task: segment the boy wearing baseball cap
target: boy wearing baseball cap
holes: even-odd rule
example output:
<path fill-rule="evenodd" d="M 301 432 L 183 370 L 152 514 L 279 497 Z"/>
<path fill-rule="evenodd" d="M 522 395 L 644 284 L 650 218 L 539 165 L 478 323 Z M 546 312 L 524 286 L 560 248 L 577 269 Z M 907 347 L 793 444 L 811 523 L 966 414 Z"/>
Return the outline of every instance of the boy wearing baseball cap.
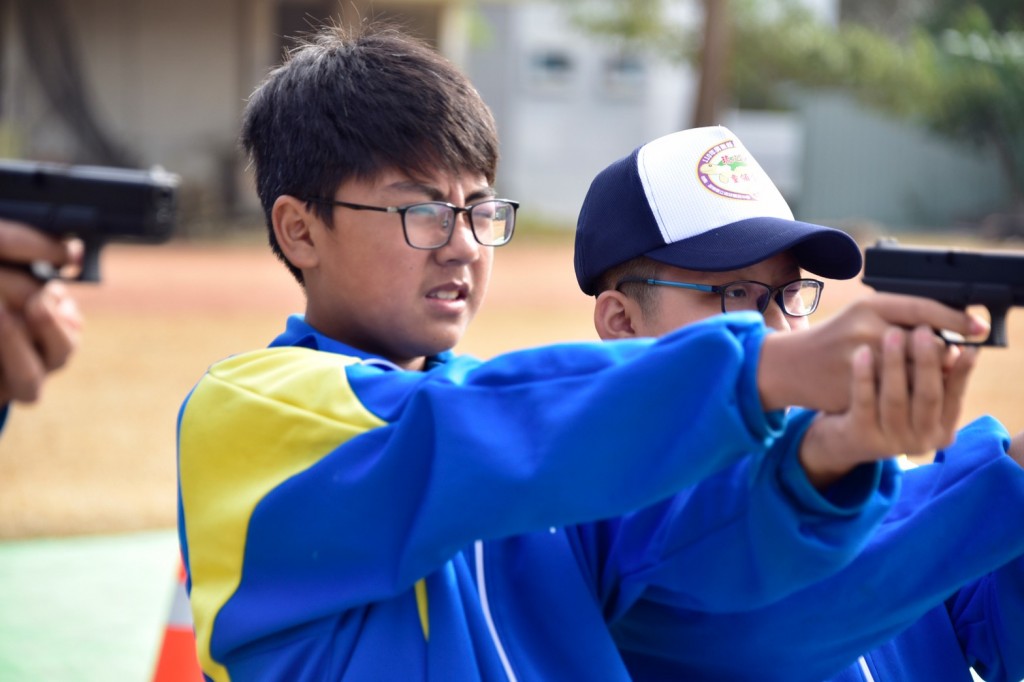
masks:
<path fill-rule="evenodd" d="M 969 680 L 972 665 L 989 680 L 1019 680 L 1024 674 L 1024 536 L 1024 433 L 1011 440 L 999 423 L 984 417 L 960 431 L 953 446 L 937 453 L 935 463 L 907 471 L 898 504 L 861 555 L 835 575 L 764 608 L 723 615 L 656 599 L 641 599 L 611 629 L 634 679 L 820 680 L 834 674 L 836 680 Z M 801 271 L 838 279 L 852 278 L 860 271 L 860 251 L 848 236 L 831 228 L 795 221 L 780 193 L 738 138 L 726 128 L 714 127 L 679 132 L 650 142 L 606 168 L 594 180 L 581 211 L 576 234 L 576 273 L 582 291 L 596 296 L 594 320 L 599 335 L 606 340 L 660 336 L 722 312 L 738 317 L 760 314 L 776 332 L 805 329 L 825 286 Z M 927 410 L 918 373 L 934 339 L 927 327 L 913 331 L 914 377 L 909 424 L 901 425 L 891 402 L 890 386 L 900 386 L 904 333 L 895 327 L 886 335 L 878 400 L 850 406 L 861 417 L 861 428 L 843 431 L 827 427 L 838 417 L 818 415 L 808 428 L 805 442 L 821 442 L 816 430 L 830 433 L 826 450 L 858 452 L 880 432 L 913 431 L 913 413 Z M 947 402 L 940 420 L 950 431 L 955 426 L 958 406 Z M 990 501 L 996 499 L 1014 512 L 996 513 Z"/>

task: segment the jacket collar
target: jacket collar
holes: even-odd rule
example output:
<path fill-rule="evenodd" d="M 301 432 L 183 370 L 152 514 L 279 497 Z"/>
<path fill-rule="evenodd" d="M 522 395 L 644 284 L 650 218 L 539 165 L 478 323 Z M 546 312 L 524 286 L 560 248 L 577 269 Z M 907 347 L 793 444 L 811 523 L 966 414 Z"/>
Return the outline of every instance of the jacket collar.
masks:
<path fill-rule="evenodd" d="M 375 354 L 369 353 L 322 334 L 306 322 L 303 315 L 295 314 L 288 317 L 285 331 L 279 335 L 270 343 L 270 347 L 301 347 L 358 358 L 366 364 L 397 370 L 401 369 L 389 360 Z M 454 354 L 450 349 L 437 355 L 428 357 L 425 366 L 427 370 L 450 361 L 454 358 Z"/>

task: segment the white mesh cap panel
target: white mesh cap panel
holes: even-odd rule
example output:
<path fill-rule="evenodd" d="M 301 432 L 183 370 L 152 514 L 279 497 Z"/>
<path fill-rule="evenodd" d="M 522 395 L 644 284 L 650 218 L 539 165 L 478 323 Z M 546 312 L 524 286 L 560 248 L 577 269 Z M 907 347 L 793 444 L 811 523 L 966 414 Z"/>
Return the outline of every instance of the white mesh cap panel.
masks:
<path fill-rule="evenodd" d="M 638 155 L 638 173 L 652 211 L 667 244 L 693 237 L 725 225 L 750 218 L 769 217 L 793 220 L 792 212 L 779 191 L 751 154 L 731 131 L 721 126 L 686 130 L 659 138 L 642 147 Z"/>

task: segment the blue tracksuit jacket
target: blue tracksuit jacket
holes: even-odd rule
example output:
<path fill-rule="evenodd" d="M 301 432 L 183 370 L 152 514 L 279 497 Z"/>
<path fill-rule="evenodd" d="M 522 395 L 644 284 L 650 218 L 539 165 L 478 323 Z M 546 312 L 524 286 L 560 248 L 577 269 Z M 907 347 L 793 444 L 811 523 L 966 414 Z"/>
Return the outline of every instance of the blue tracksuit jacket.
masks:
<path fill-rule="evenodd" d="M 831 682 L 882 682 L 890 680 L 926 680 L 938 682 L 971 682 L 969 668 L 973 668 L 988 682 L 1019 682 L 1024 679 L 1024 552 L 1015 558 L 962 587 L 891 640 L 862 657 L 857 663 L 833 678 Z M 977 519 L 979 527 L 973 529 L 962 521 L 933 529 L 946 545 L 959 545 L 959 560 L 969 561 L 969 552 L 995 563 L 1022 546 L 1020 540 L 1001 546 L 1008 532 L 1024 536 L 1021 485 L 1024 472 L 1012 465 L 1001 451 L 1009 437 L 993 419 L 982 419 L 963 430 L 955 447 L 940 454 L 936 464 L 908 471 L 905 481 L 904 498 L 892 512 L 895 523 L 906 522 L 924 503 L 944 507 L 950 515 L 964 516 L 964 507 L 970 505 L 974 511 L 965 513 Z M 949 505 L 944 487 L 952 478 L 960 478 L 959 486 L 972 486 L 973 500 L 958 499 L 954 508 Z M 1004 475 L 1011 483 L 1010 490 L 986 490 L 985 480 Z M 918 559 L 927 574 L 927 553 Z M 997 526 L 996 532 L 984 526 Z"/>
<path fill-rule="evenodd" d="M 959 431 L 955 445 L 937 454 L 935 463 L 905 472 L 900 499 L 859 557 L 834 575 L 763 608 L 728 614 L 700 612 L 657 599 L 641 599 L 612 628 L 634 680 L 702 680 L 816 682 L 829 678 L 838 681 L 968 682 L 972 665 L 989 682 L 1018 682 L 1024 675 L 1024 470 L 1004 453 L 1010 437 L 995 419 L 981 418 Z"/>
<path fill-rule="evenodd" d="M 630 675 L 610 627 L 637 603 L 651 598 L 715 614 L 767 604 L 837 570 L 854 558 L 889 508 L 901 481 L 893 463 L 860 468 L 824 499 L 803 478 L 795 453 L 811 415 L 795 415 L 783 433 L 783 414 L 762 412 L 756 386 L 756 362 L 766 329 L 753 313 L 719 317 L 656 341 L 574 344 L 513 353 L 487 362 L 445 355 L 423 372 L 408 372 L 322 336 L 296 316 L 271 347 L 214 364 L 194 388 L 179 414 L 179 527 L 201 662 L 209 680 L 436 680 L 628 680 Z"/>

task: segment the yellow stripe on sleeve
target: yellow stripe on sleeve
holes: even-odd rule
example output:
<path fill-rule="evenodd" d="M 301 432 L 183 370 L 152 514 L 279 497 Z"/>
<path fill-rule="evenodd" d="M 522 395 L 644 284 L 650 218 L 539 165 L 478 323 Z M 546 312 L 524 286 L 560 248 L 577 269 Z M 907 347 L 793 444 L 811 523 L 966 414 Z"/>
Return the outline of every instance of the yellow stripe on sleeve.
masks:
<path fill-rule="evenodd" d="M 192 582 L 191 600 L 200 660 L 205 673 L 218 682 L 230 682 L 226 668 L 211 657 L 210 647 L 214 618 L 240 585 L 248 524 L 257 504 L 280 483 L 308 468 L 350 438 L 385 424 L 361 404 L 346 381 L 344 367 L 358 360 L 302 348 L 272 348 L 237 356 L 214 365 L 193 391 L 182 415 L 179 444 L 179 475 Z"/>

